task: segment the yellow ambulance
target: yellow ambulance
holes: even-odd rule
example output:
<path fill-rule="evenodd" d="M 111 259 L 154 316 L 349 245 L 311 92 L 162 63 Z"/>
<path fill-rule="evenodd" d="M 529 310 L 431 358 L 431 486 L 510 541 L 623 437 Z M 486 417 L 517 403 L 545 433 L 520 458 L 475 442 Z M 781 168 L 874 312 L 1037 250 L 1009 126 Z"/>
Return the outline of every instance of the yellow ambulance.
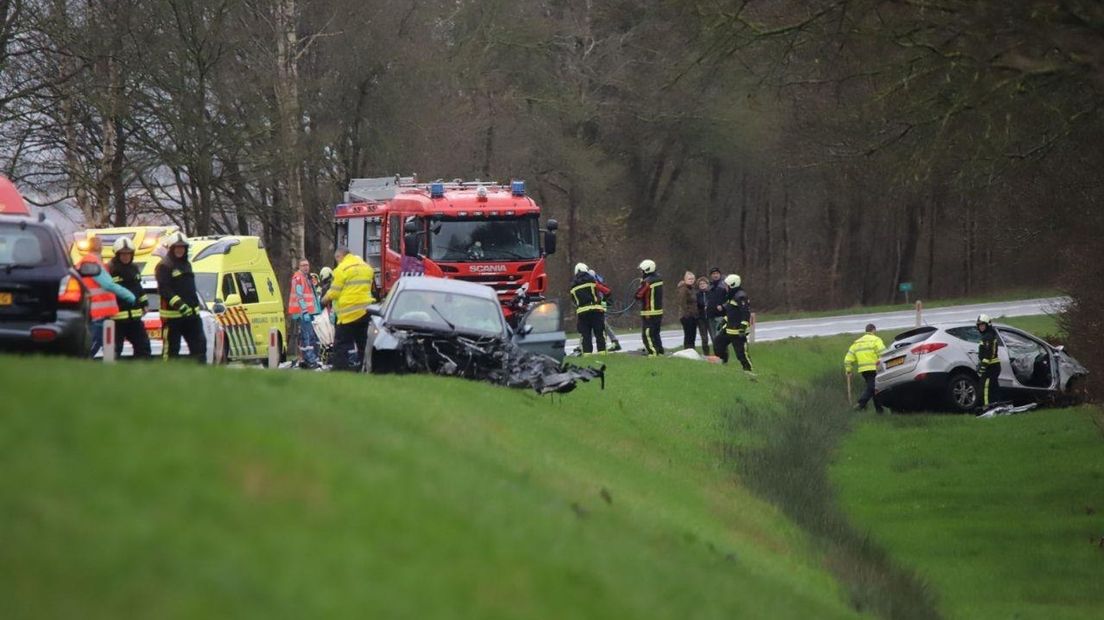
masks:
<path fill-rule="evenodd" d="M 114 255 L 113 244 L 117 239 L 125 237 L 131 240 L 135 246 L 134 262 L 143 274 L 153 274 L 153 270 L 161 255 L 160 243 L 161 239 L 171 233 L 180 230 L 175 224 L 167 226 L 138 226 L 96 229 L 90 229 L 73 233 L 73 243 L 70 250 L 74 264 L 88 251 L 90 237 L 98 237 L 102 242 L 102 257 L 105 262 L 110 260 Z"/>
<path fill-rule="evenodd" d="M 224 328 L 226 360 L 267 360 L 270 329 L 277 328 L 277 341 L 281 362 L 285 356 L 286 333 L 282 292 L 261 239 L 255 236 L 222 235 L 189 238 L 189 256 L 195 276 L 197 289 Z"/>

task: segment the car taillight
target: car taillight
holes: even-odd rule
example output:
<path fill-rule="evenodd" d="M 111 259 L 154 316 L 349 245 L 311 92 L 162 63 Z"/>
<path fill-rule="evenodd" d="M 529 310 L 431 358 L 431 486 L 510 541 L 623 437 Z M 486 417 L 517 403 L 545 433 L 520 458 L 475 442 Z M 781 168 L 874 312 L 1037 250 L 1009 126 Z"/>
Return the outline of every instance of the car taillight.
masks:
<path fill-rule="evenodd" d="M 83 298 L 83 290 L 79 280 L 67 274 L 59 283 L 58 296 L 58 303 L 62 304 L 79 305 Z"/>
<path fill-rule="evenodd" d="M 926 343 L 918 345 L 912 348 L 910 352 L 917 355 L 921 355 L 934 352 L 946 347 L 946 343 L 937 342 L 935 343 Z"/>

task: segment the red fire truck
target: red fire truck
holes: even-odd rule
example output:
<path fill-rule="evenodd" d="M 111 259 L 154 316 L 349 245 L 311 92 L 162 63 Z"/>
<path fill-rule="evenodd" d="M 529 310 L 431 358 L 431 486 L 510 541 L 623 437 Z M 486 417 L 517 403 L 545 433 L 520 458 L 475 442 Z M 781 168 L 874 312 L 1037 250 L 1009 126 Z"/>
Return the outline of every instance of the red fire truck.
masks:
<path fill-rule="evenodd" d="M 555 253 L 557 221 L 549 218 L 545 228 L 539 228 L 540 206 L 526 194 L 525 182 L 516 180 L 507 185 L 476 181 L 435 182 L 419 184 L 414 178 L 387 177 L 371 179 L 356 179 L 351 182 L 343 203 L 335 208 L 335 237 L 338 244 L 361 256 L 376 270 L 377 289 L 385 295 L 400 277 L 414 275 L 454 278 L 485 284 L 495 289 L 508 319 L 528 302 L 542 297 L 547 288 L 546 256 Z"/>

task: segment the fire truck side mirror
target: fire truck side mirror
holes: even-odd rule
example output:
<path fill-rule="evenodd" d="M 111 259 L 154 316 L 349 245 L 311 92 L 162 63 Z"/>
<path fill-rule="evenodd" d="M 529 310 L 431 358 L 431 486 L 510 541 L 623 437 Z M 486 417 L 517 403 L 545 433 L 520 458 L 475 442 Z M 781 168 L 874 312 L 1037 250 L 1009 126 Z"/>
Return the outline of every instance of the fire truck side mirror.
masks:
<path fill-rule="evenodd" d="M 421 235 L 415 232 L 405 235 L 404 240 L 404 255 L 410 257 L 416 258 L 420 256 L 420 239 Z"/>
<path fill-rule="evenodd" d="M 550 219 L 547 224 L 547 228 L 543 232 L 543 239 L 544 255 L 551 255 L 555 253 L 556 249 L 556 231 L 558 228 L 558 222 L 554 219 Z"/>

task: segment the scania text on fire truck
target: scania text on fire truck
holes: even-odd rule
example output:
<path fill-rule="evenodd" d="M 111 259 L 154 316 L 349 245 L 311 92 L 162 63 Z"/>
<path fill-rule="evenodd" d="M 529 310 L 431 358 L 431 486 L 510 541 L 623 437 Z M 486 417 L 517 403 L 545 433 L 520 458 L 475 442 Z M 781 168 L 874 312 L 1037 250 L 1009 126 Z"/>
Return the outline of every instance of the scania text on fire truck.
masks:
<path fill-rule="evenodd" d="M 541 298 L 547 289 L 546 256 L 555 253 L 557 222 L 550 218 L 544 230 L 539 226 L 540 206 L 527 195 L 524 181 L 515 180 L 508 185 L 457 181 L 419 184 L 413 178 L 386 177 L 352 180 L 343 202 L 335 208 L 335 237 L 338 244 L 361 256 L 376 270 L 377 289 L 385 295 L 401 276 L 420 275 L 458 279 L 485 284 L 495 289 L 508 319 L 527 302 Z"/>

